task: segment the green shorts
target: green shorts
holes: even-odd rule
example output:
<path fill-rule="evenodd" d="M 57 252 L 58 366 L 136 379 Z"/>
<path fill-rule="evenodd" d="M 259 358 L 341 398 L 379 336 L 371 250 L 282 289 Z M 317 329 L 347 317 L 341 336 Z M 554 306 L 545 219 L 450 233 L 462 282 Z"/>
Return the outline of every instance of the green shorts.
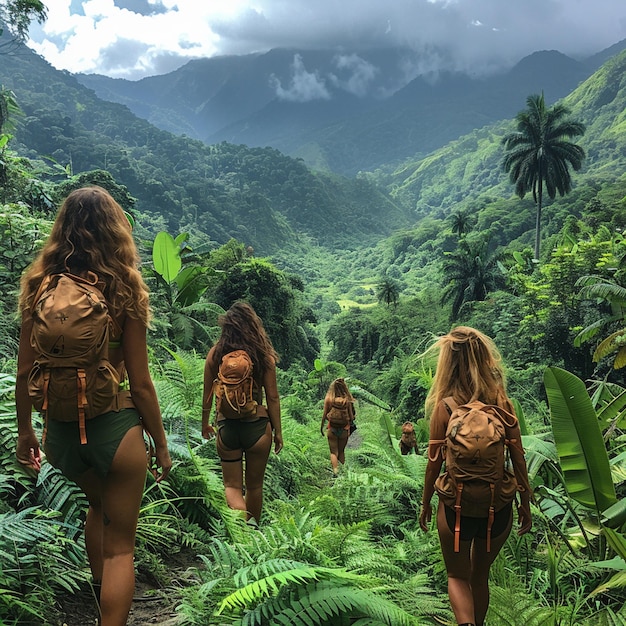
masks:
<path fill-rule="evenodd" d="M 265 434 L 267 425 L 269 422 L 269 417 L 262 417 L 257 420 L 248 422 L 239 420 L 229 419 L 225 419 L 218 422 L 218 435 L 224 447 L 230 450 L 241 450 L 246 451 L 256 444 L 261 437 Z"/>
<path fill-rule="evenodd" d="M 112 462 L 119 445 L 127 432 L 135 426 L 142 424 L 137 410 L 129 408 L 106 413 L 86 421 L 87 443 L 81 445 L 78 422 L 62 422 L 48 419 L 44 450 L 48 461 L 68 478 L 75 481 L 88 470 L 93 468 L 98 476 L 103 479 L 107 476 Z"/>
<path fill-rule="evenodd" d="M 344 426 L 340 427 L 336 427 L 332 426 L 329 423 L 328 427 L 328 431 L 333 433 L 337 438 L 341 438 L 346 434 L 349 432 L 348 428 Z"/>

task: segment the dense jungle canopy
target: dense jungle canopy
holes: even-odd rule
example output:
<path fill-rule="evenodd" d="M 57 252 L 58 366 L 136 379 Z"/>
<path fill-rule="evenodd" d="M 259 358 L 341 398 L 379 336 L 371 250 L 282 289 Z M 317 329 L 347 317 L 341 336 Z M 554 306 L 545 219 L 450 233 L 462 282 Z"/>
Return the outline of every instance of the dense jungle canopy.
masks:
<path fill-rule="evenodd" d="M 48 463 L 37 477 L 17 466 L 14 457 L 16 435 L 14 389 L 19 321 L 15 314 L 19 278 L 45 239 L 61 199 L 76 186 L 103 185 L 136 220 L 135 233 L 155 315 L 149 339 L 151 365 L 175 466 L 165 485 L 148 481 L 138 529 L 137 571 L 148 602 L 137 601 L 131 623 L 194 624 L 412 625 L 452 623 L 436 532 L 422 533 L 417 523 L 429 435 L 423 407 L 435 364 L 423 353 L 436 336 L 463 322 L 490 335 L 500 348 L 520 420 L 535 498 L 533 532 L 519 539 L 513 532 L 493 569 L 489 625 L 626 624 L 625 384 L 626 346 L 626 51 L 612 58 L 560 102 L 586 131 L 574 140 L 586 154 L 581 170 L 573 171 L 570 193 L 543 199 L 540 259 L 533 260 L 536 208 L 531 192 L 519 199 L 503 168 L 503 137 L 516 128 L 512 118 L 477 129 L 435 151 L 349 178 L 314 169 L 275 150 L 222 143 L 211 145 L 159 130 L 120 105 L 107 102 L 24 47 L 0 58 L 0 624 L 72 624 L 71 615 L 92 615 L 83 534 L 84 496 Z M 203 357 L 218 334 L 217 315 L 241 297 L 259 312 L 281 357 L 279 377 L 286 449 L 270 460 L 266 482 L 266 508 L 259 530 L 248 528 L 226 507 L 215 445 L 200 438 Z M 318 433 L 323 397 L 329 382 L 344 375 L 358 401 L 358 429 L 351 439 L 343 472 L 332 481 L 326 440 Z M 420 453 L 402 457 L 397 442 L 405 419 L 415 422 Z M 172 258 L 166 270 L 154 259 L 165 254 Z"/>

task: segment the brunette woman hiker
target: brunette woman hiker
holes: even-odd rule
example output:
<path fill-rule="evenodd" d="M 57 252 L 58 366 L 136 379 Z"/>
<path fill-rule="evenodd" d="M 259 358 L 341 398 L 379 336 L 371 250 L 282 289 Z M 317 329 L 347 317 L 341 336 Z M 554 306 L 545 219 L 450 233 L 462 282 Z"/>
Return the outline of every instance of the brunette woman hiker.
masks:
<path fill-rule="evenodd" d="M 331 383 L 325 397 L 323 412 L 320 428 L 320 433 L 324 435 L 324 423 L 328 420 L 327 436 L 329 445 L 331 464 L 334 478 L 339 474 L 339 464 L 345 464 L 345 450 L 355 418 L 354 399 L 350 392 L 344 379 L 340 377 Z"/>
<path fill-rule="evenodd" d="M 22 277 L 19 304 L 22 317 L 16 390 L 18 428 L 17 457 L 20 463 L 40 469 L 39 443 L 30 419 L 33 405 L 42 412 L 45 422 L 43 445 L 48 461 L 81 487 L 90 503 L 85 525 L 85 541 L 95 589 L 100 585 L 101 626 L 120 626 L 126 624 L 134 592 L 134 560 L 135 534 L 147 471 L 147 456 L 143 428 L 154 440 L 156 458 L 155 477 L 158 482 L 169 474 L 171 463 L 157 398 L 148 370 L 146 331 L 150 317 L 148 290 L 138 270 L 138 253 L 133 240 L 130 219 L 106 190 L 95 186 L 75 190 L 65 199 L 44 247 Z M 125 371 L 129 381 L 122 386 Z"/>
<path fill-rule="evenodd" d="M 513 523 L 512 504 L 518 492 L 520 499 L 518 509 L 519 535 L 527 533 L 532 525 L 530 506 L 531 493 L 518 422 L 505 389 L 504 375 L 498 351 L 490 338 L 472 328 L 460 326 L 438 340 L 432 347 L 439 351 L 436 373 L 426 403 L 427 414 L 430 418 L 429 456 L 425 476 L 420 526 L 426 532 L 432 515 L 431 501 L 434 491 L 438 493 L 437 527 L 443 556 L 447 570 L 449 599 L 458 624 L 468 626 L 483 626 L 489 603 L 488 577 L 491 565 L 508 537 Z M 505 462 L 505 447 L 510 455 L 514 473 L 509 472 Z M 443 461 L 447 464 L 444 473 L 439 476 Z"/>
<path fill-rule="evenodd" d="M 237 301 L 218 321 L 221 328 L 221 336 L 208 353 L 205 364 L 202 418 L 202 434 L 206 439 L 216 435 L 217 452 L 221 461 L 226 500 L 230 508 L 245 511 L 248 520 L 260 521 L 263 503 L 263 488 L 265 471 L 273 441 L 275 454 L 279 453 L 283 446 L 280 402 L 276 377 L 277 355 L 260 319 L 250 304 Z M 210 417 L 214 395 L 216 399 L 216 433 Z"/>

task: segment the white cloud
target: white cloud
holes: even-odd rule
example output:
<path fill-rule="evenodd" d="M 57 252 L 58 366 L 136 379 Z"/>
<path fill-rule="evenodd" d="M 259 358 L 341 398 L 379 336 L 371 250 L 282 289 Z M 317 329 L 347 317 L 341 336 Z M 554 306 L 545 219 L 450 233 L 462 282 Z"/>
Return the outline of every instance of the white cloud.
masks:
<path fill-rule="evenodd" d="M 242 54 L 280 47 L 297 49 L 330 48 L 344 51 L 346 55 L 368 47 L 406 45 L 421 54 L 426 52 L 446 68 L 478 72 L 513 63 L 536 50 L 553 48 L 570 55 L 590 55 L 626 37 L 626 2 L 619 0 L 429 0 L 314 0 L 116 0 L 46 0 L 49 18 L 43 26 L 33 25 L 31 46 L 57 67 L 74 72 L 97 72 L 120 77 L 138 77 L 183 64 L 187 59 L 225 54 Z"/>
<path fill-rule="evenodd" d="M 371 83 L 380 70 L 354 53 L 350 55 L 339 55 L 335 57 L 335 65 L 340 73 L 339 77 L 333 73 L 330 77 L 331 81 L 338 87 L 348 92 L 360 97 L 365 96 Z M 348 74 L 344 77 L 342 74 Z"/>
<path fill-rule="evenodd" d="M 271 76 L 271 85 L 275 89 L 277 97 L 281 100 L 293 102 L 306 102 L 316 100 L 329 100 L 331 96 L 325 84 L 325 80 L 318 75 L 317 72 L 308 72 L 305 67 L 301 56 L 297 54 L 294 58 L 292 65 L 292 75 L 290 83 L 287 88 L 283 87 L 280 80 L 275 76 Z"/>

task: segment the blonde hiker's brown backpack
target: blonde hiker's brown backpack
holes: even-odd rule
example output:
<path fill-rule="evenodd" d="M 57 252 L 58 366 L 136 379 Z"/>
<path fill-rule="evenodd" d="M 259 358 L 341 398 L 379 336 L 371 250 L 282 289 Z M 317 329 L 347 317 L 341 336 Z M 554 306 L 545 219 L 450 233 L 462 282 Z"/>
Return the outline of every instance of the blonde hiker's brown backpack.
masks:
<path fill-rule="evenodd" d="M 353 421 L 353 416 L 350 403 L 347 399 L 342 402 L 337 401 L 331 405 L 327 415 L 331 427 L 337 428 L 341 428 L 346 426 Z"/>
<path fill-rule="evenodd" d="M 436 441 L 430 440 L 431 444 L 441 444 L 439 449 L 445 460 L 445 472 L 437 478 L 435 486 L 441 500 L 456 512 L 454 549 L 457 553 L 460 548 L 460 530 L 461 516 L 488 518 L 486 551 L 490 551 L 491 529 L 495 513 L 513 500 L 517 490 L 517 483 L 514 476 L 507 468 L 506 447 L 515 441 L 507 439 L 505 427 L 512 428 L 517 422 L 516 417 L 500 407 L 476 401 L 460 406 L 450 397 L 443 400 L 451 410 L 444 440 Z"/>
<path fill-rule="evenodd" d="M 85 421 L 117 408 L 120 379 L 118 373 L 108 360 L 109 338 L 114 322 L 109 313 L 106 300 L 98 286 L 98 277 L 90 271 L 85 278 L 66 273 L 52 275 L 45 278 L 34 298 L 31 310 L 32 320 L 31 344 L 36 353 L 34 364 L 28 378 L 28 391 L 35 408 L 41 412 L 46 421 L 50 419 L 66 422 L 78 421 L 81 443 L 86 443 Z"/>
<path fill-rule="evenodd" d="M 254 393 L 253 364 L 251 358 L 245 350 L 236 350 L 226 354 L 222 357 L 217 376 L 214 382 L 214 391 L 216 398 L 216 408 L 218 412 L 228 419 L 240 419 L 256 416 L 257 404 Z"/>

